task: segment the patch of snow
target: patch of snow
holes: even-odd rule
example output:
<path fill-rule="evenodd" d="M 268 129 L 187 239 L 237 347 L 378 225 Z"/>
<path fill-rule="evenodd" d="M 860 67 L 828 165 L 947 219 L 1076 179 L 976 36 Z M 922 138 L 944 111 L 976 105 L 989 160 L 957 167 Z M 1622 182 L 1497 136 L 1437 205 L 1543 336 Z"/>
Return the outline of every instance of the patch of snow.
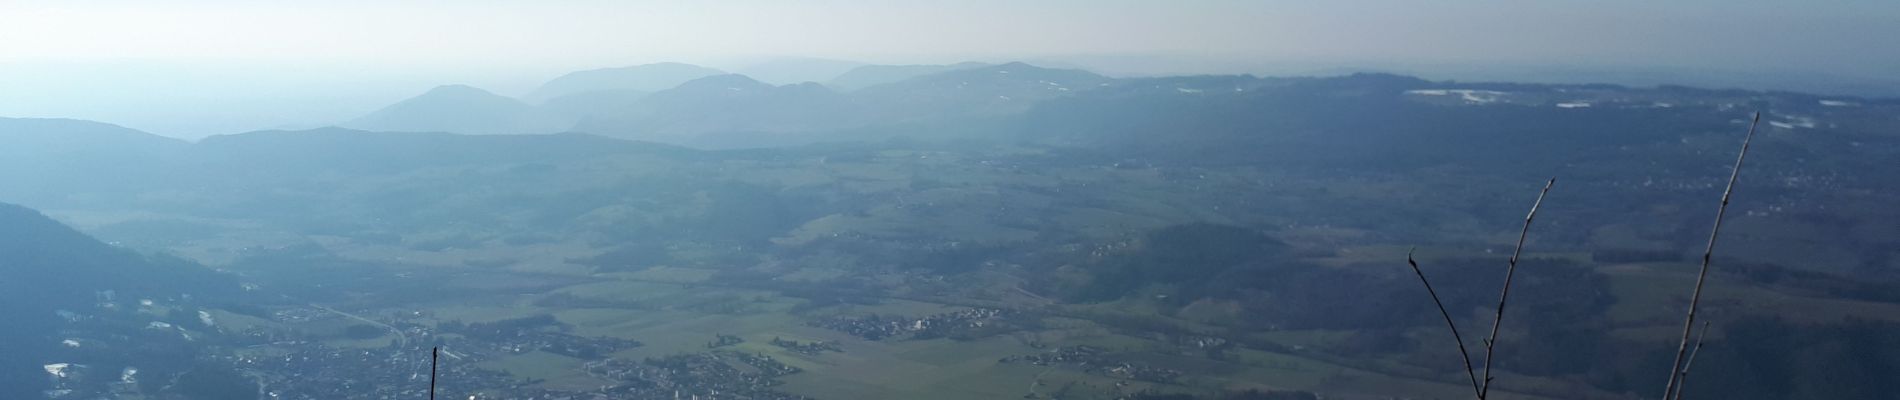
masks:
<path fill-rule="evenodd" d="M 1506 92 L 1486 90 L 1458 89 L 1425 89 L 1423 90 L 1412 90 L 1405 92 L 1406 94 L 1433 96 L 1459 95 L 1464 102 L 1475 104 L 1484 104 L 1498 102 L 1500 97 L 1507 94 Z"/>
<path fill-rule="evenodd" d="M 198 318 L 204 325 L 209 326 L 215 326 L 215 321 L 212 315 L 206 311 L 200 310 L 198 313 Z"/>
<path fill-rule="evenodd" d="M 1556 103 L 1556 107 L 1563 108 L 1588 108 L 1592 106 L 1591 102 L 1583 101 L 1573 101 L 1569 102 Z"/>
<path fill-rule="evenodd" d="M 155 329 L 168 330 L 173 328 L 173 325 L 165 322 L 153 321 L 148 324 L 147 328 L 151 329 Z"/>
<path fill-rule="evenodd" d="M 1853 102 L 1837 100 L 1820 100 L 1819 104 L 1823 106 L 1834 107 L 1857 107 L 1861 104 Z"/>
<path fill-rule="evenodd" d="M 140 371 L 135 367 L 127 366 L 122 371 L 121 378 L 121 382 L 130 384 L 132 383 L 136 383 L 135 375 Z"/>
<path fill-rule="evenodd" d="M 1776 127 L 1784 129 L 1794 129 L 1799 128 L 1812 129 L 1818 126 L 1812 118 L 1799 116 L 1790 116 L 1787 121 L 1770 121 L 1770 125 Z"/>
<path fill-rule="evenodd" d="M 1666 102 L 1656 102 L 1651 105 L 1655 108 L 1671 108 L 1675 106 L 1675 104 Z"/>
<path fill-rule="evenodd" d="M 64 378 L 68 377 L 67 370 L 73 365 L 69 363 L 57 363 L 53 364 L 47 364 L 43 366 L 44 370 L 55 378 Z"/>
<path fill-rule="evenodd" d="M 155 304 L 153 300 L 147 299 L 142 299 L 139 301 L 141 306 L 149 307 L 154 305 Z"/>
<path fill-rule="evenodd" d="M 1199 89 L 1183 88 L 1176 88 L 1177 91 L 1181 93 L 1195 94 L 1199 93 L 1203 93 L 1203 90 Z"/>
<path fill-rule="evenodd" d="M 76 340 L 72 339 L 66 339 L 61 342 L 62 346 L 63 345 L 70 348 L 76 348 L 81 347 L 81 343 Z"/>

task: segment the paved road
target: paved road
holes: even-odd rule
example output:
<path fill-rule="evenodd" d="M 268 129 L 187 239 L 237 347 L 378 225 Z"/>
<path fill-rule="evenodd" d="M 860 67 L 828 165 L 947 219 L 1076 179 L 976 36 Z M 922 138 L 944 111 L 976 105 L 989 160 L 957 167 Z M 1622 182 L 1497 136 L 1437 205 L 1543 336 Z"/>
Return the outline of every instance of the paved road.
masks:
<path fill-rule="evenodd" d="M 407 342 L 406 334 L 401 330 L 388 324 L 324 306 L 312 303 L 305 303 L 312 307 L 364 322 L 384 328 L 396 334 L 399 338 L 399 344 L 406 346 Z"/>

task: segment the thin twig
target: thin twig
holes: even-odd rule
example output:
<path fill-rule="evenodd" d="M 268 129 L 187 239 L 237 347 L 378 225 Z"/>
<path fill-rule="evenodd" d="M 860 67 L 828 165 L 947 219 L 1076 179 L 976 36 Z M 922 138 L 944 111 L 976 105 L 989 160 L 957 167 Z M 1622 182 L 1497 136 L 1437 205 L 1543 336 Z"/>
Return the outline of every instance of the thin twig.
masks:
<path fill-rule="evenodd" d="M 1531 224 L 1542 202 L 1556 179 L 1552 177 L 1541 191 L 1526 217 L 1515 248 L 1509 260 L 1509 265 L 1503 286 L 1500 294 L 1500 298 L 1494 319 L 1494 323 L 1489 336 L 1485 341 L 1486 351 L 1484 366 L 1484 377 L 1478 393 L 1478 399 L 1482 400 L 1487 397 L 1490 384 L 1492 380 L 1492 366 L 1494 359 L 1494 349 L 1501 325 L 1513 277 Z"/>
<path fill-rule="evenodd" d="M 1674 396 L 1671 400 L 1680 400 L 1686 384 L 1686 379 L 1688 375 L 1710 329 L 1710 322 L 1704 321 L 1701 329 L 1697 336 L 1694 347 L 1690 352 L 1687 359 L 1682 366 L 1682 370 L 1678 372 Z"/>
<path fill-rule="evenodd" d="M 1681 369 L 1693 329 L 1699 301 L 1710 266 L 1713 252 L 1731 196 L 1741 168 L 1761 116 L 1759 112 L 1755 112 L 1751 123 L 1731 172 L 1727 185 L 1723 193 L 1720 204 L 1703 257 L 1689 307 L 1687 311 L 1680 341 L 1663 399 L 1668 400 L 1678 391 L 1679 380 L 1678 373 Z"/>
<path fill-rule="evenodd" d="M 1413 257 L 1415 246 L 1412 250 L 1408 250 L 1407 261 L 1426 289 L 1443 317 L 1457 344 L 1460 354 L 1463 359 L 1465 369 L 1475 394 L 1481 394 L 1476 375 L 1466 346 L 1452 318 Z"/>

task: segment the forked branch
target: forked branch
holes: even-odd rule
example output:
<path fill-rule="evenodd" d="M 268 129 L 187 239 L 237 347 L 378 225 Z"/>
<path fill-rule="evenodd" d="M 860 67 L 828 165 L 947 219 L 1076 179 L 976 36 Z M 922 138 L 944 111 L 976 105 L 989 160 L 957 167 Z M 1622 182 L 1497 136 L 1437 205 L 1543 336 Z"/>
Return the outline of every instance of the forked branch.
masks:
<path fill-rule="evenodd" d="M 1670 400 L 1679 397 L 1680 380 L 1684 372 L 1685 355 L 1688 351 L 1701 295 L 1710 267 L 1713 252 L 1740 170 L 1761 117 L 1760 113 L 1756 112 L 1745 137 L 1722 196 L 1721 201 L 1705 251 L 1686 315 L 1678 348 L 1663 398 L 1665 400 Z"/>
<path fill-rule="evenodd" d="M 1509 260 L 1509 265 L 1501 291 L 1492 329 L 1488 337 L 1485 341 L 1486 351 L 1484 366 L 1484 375 L 1478 393 L 1478 399 L 1483 400 L 1488 396 L 1488 391 L 1492 378 L 1492 367 L 1494 359 L 1495 348 L 1516 267 L 1520 258 L 1531 224 L 1549 190 L 1553 186 L 1556 179 L 1552 177 L 1541 191 L 1526 217 L 1514 250 Z"/>
<path fill-rule="evenodd" d="M 1482 395 L 1469 353 L 1454 321 L 1413 257 L 1415 247 L 1407 252 L 1407 261 L 1426 289 L 1443 317 L 1457 344 L 1460 354 L 1463 359 L 1463 366 L 1466 371 L 1475 395 Z"/>
<path fill-rule="evenodd" d="M 1695 360 L 1702 346 L 1710 328 L 1710 322 L 1704 321 L 1701 331 L 1697 335 L 1695 344 L 1677 375 L 1677 379 L 1674 397 L 1668 400 L 1680 400 L 1683 390 L 1686 385 L 1686 379 Z"/>

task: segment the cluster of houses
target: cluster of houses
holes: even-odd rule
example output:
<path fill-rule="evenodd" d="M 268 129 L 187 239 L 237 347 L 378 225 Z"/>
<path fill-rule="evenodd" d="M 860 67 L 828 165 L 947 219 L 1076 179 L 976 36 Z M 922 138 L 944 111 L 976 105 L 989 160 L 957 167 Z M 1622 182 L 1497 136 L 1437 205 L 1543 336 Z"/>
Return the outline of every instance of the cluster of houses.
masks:
<path fill-rule="evenodd" d="M 713 349 L 723 347 L 736 345 L 744 342 L 744 339 L 735 335 L 719 334 L 715 334 L 715 340 L 707 343 L 705 347 L 709 349 Z"/>
<path fill-rule="evenodd" d="M 786 349 L 795 353 L 814 356 L 827 352 L 843 352 L 843 349 L 837 343 L 824 341 L 803 342 L 782 339 L 778 337 L 774 337 L 770 343 L 774 346 Z"/>
<path fill-rule="evenodd" d="M 1183 375 L 1181 371 L 1150 366 L 1143 364 L 1117 359 L 1112 353 L 1097 347 L 1083 345 L 1061 347 L 1050 352 L 1027 355 L 1012 356 L 999 359 L 998 363 L 1021 363 L 1042 366 L 1062 366 L 1082 369 L 1087 372 L 1115 378 L 1161 383 L 1175 383 Z"/>
<path fill-rule="evenodd" d="M 286 341 L 272 344 L 268 351 L 240 352 L 224 358 L 258 380 L 263 397 L 268 400 L 341 399 L 410 399 L 427 398 L 431 356 L 427 348 L 388 347 L 367 349 L 333 347 L 311 341 Z M 456 389 L 480 388 L 486 393 L 531 390 L 532 381 L 515 378 L 503 372 L 471 367 L 461 362 L 444 362 L 448 367 L 439 369 L 440 388 L 448 388 L 451 394 L 472 394 L 474 391 Z"/>
<path fill-rule="evenodd" d="M 872 315 L 853 317 L 838 317 L 818 320 L 808 323 L 813 326 L 839 331 L 868 340 L 880 340 L 897 337 L 911 338 L 915 339 L 945 337 L 956 331 L 974 328 L 981 328 L 997 322 L 995 320 L 1006 315 L 1006 310 L 986 308 L 974 308 L 953 312 L 919 317 Z"/>
<path fill-rule="evenodd" d="M 598 394 L 613 398 L 667 399 L 794 400 L 803 400 L 808 398 L 776 391 L 774 387 L 782 383 L 774 377 L 797 372 L 795 367 L 786 366 L 768 357 L 720 352 L 675 355 L 641 361 L 616 359 L 586 363 L 585 370 L 591 375 L 621 383 L 601 388 Z M 748 372 L 735 367 L 731 362 L 743 363 L 765 372 Z"/>
<path fill-rule="evenodd" d="M 758 369 L 760 373 L 769 377 L 775 377 L 789 375 L 799 373 L 803 371 L 801 368 L 785 364 L 768 355 L 762 354 L 734 353 L 728 353 L 733 357 L 743 363 Z"/>
<path fill-rule="evenodd" d="M 471 350 L 487 350 L 511 354 L 517 354 L 540 351 L 588 360 L 603 358 L 621 350 L 643 346 L 639 341 L 613 337 L 585 337 L 565 333 L 567 327 L 550 316 L 536 316 L 532 317 L 486 323 L 463 324 L 456 320 L 439 324 L 441 332 L 457 334 L 470 340 Z"/>
<path fill-rule="evenodd" d="M 575 336 L 564 332 L 557 322 L 531 318 L 476 324 L 444 323 L 437 329 L 398 317 L 387 326 L 402 333 L 401 338 L 381 348 L 347 348 L 331 346 L 318 341 L 285 338 L 259 330 L 239 334 L 252 337 L 254 351 L 237 351 L 224 360 L 259 380 L 266 400 L 309 399 L 411 399 L 427 397 L 432 347 L 440 346 L 438 389 L 449 398 L 509 398 L 563 400 L 641 398 L 787 400 L 803 398 L 773 390 L 780 382 L 774 378 L 803 372 L 768 355 L 723 351 L 680 355 L 637 361 L 610 358 L 610 353 L 642 345 L 637 341 L 615 338 Z M 540 388 L 538 380 L 519 378 L 502 371 L 479 367 L 480 362 L 535 350 L 585 359 L 584 373 L 614 383 L 576 392 Z M 781 341 L 784 347 L 836 352 L 835 344 Z M 713 344 L 731 345 L 744 341 L 733 335 L 718 335 Z M 299 316 L 306 320 L 336 317 L 315 313 Z"/>

